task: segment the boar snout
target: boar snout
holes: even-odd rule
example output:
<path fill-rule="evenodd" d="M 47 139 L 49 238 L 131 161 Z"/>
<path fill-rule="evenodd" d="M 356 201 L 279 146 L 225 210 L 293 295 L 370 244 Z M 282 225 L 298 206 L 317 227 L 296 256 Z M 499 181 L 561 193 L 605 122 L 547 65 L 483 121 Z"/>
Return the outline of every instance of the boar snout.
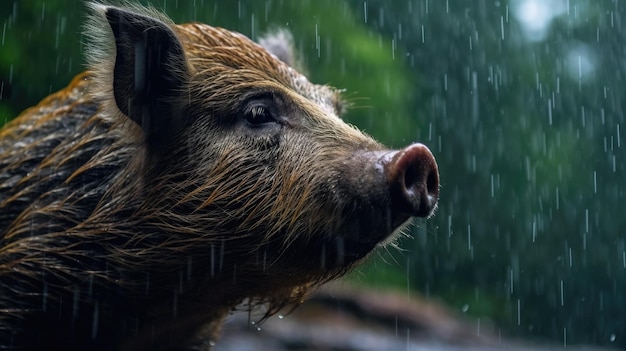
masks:
<path fill-rule="evenodd" d="M 417 143 L 397 151 L 387 154 L 379 160 L 384 170 L 385 175 L 390 188 L 391 204 L 393 209 L 399 213 L 411 216 L 424 217 L 430 216 L 436 207 L 439 194 L 439 177 L 437 164 L 433 155 L 425 145 Z"/>
<path fill-rule="evenodd" d="M 416 143 L 399 150 L 373 151 L 358 153 L 342 170 L 344 180 L 341 184 L 345 190 L 339 194 L 350 200 L 344 208 L 346 228 L 342 230 L 346 255 L 358 258 L 362 257 L 379 244 L 385 244 L 396 237 L 393 233 L 398 233 L 411 217 L 430 217 L 436 209 L 439 196 L 439 176 L 437 163 L 431 151 L 422 144 Z"/>

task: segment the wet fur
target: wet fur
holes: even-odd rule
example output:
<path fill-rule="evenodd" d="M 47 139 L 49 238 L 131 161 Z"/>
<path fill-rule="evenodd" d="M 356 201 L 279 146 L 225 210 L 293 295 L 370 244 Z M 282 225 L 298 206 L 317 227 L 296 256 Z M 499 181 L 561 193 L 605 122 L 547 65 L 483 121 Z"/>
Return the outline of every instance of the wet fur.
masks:
<path fill-rule="evenodd" d="M 35 349 L 52 347 L 102 349 L 165 349 L 169 347 L 208 349 L 219 332 L 219 324 L 232 308 L 247 298 L 253 304 L 268 304 L 270 314 L 287 304 L 299 303 L 310 288 L 344 273 L 376 245 L 368 242 L 361 251 L 348 255 L 337 250 L 338 234 L 361 230 L 353 222 L 362 207 L 377 211 L 374 198 L 364 195 L 353 196 L 350 189 L 365 187 L 367 183 L 345 186 L 341 182 L 352 182 L 343 170 L 348 166 L 363 171 L 354 150 L 366 152 L 383 148 L 378 143 L 340 120 L 337 113 L 343 109 L 338 92 L 330 87 L 315 85 L 279 59 L 285 52 L 274 55 L 240 34 L 196 23 L 176 25 L 155 10 L 133 7 L 129 10 L 152 18 L 171 29 L 184 48 L 185 56 L 172 66 L 184 67 L 184 86 L 171 101 L 181 113 L 176 134 L 164 140 L 163 150 L 147 147 L 142 127 L 123 114 L 114 100 L 112 75 L 114 42 L 106 20 L 107 7 L 95 3 L 85 31 L 91 39 L 88 52 L 89 70 L 60 91 L 20 115 L 0 132 L 0 330 L 0 347 Z M 290 129 L 285 131 L 246 129 L 239 120 L 243 103 L 257 93 L 272 94 Z"/>

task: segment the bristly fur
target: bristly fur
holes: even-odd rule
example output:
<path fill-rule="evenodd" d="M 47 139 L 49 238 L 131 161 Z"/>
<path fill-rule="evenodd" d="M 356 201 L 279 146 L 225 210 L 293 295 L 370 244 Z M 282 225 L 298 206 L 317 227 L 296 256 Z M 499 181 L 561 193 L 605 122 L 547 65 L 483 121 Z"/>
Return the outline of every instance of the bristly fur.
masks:
<path fill-rule="evenodd" d="M 337 89 L 312 83 L 294 68 L 293 47 L 287 32 L 278 32 L 260 41 L 269 50 L 238 33 L 198 23 L 177 25 L 156 10 L 123 2 L 120 8 L 99 2 L 88 5 L 92 13 L 86 23 L 88 71 L 76 77 L 69 86 L 24 112 L 0 131 L 0 348 L 51 349 L 135 350 L 175 348 L 208 349 L 219 333 L 221 320 L 242 301 L 268 305 L 268 316 L 287 305 L 300 303 L 310 289 L 347 272 L 408 218 L 405 208 L 396 211 L 386 173 L 380 168 L 387 152 L 381 144 L 337 118 L 343 107 Z M 149 71 L 147 79 L 160 84 L 137 84 L 137 76 Z M 170 128 L 155 137 L 150 131 Z"/>

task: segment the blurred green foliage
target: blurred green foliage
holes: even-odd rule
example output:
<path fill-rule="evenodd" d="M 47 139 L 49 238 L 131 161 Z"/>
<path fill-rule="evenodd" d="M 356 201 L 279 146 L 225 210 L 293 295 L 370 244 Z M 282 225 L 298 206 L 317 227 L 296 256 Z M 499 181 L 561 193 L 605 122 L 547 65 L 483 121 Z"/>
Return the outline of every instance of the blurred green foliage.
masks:
<path fill-rule="evenodd" d="M 417 141 L 427 143 L 438 159 L 442 181 L 440 207 L 435 217 L 418 223 L 410 238 L 400 239 L 401 251 L 390 249 L 376 253 L 368 265 L 358 269 L 349 279 L 376 286 L 390 286 L 435 297 L 475 317 L 494 320 L 508 334 L 546 338 L 565 344 L 585 343 L 626 347 L 626 217 L 624 213 L 626 157 L 622 147 L 625 105 L 622 84 L 626 79 L 624 9 L 612 0 L 569 0 L 567 9 L 554 19 L 544 39 L 530 41 L 513 12 L 524 0 L 498 1 L 427 0 L 389 1 L 278 0 L 256 1 L 154 1 L 153 6 L 165 10 L 176 22 L 199 21 L 235 30 L 255 38 L 277 26 L 290 29 L 311 81 L 347 89 L 346 98 L 353 105 L 345 119 L 394 148 Z M 83 69 L 81 24 L 85 14 L 82 0 L 8 1 L 0 2 L 0 20 L 3 26 L 0 47 L 0 124 L 66 84 Z M 582 76 L 582 59 L 590 52 L 594 71 L 587 77 Z"/>

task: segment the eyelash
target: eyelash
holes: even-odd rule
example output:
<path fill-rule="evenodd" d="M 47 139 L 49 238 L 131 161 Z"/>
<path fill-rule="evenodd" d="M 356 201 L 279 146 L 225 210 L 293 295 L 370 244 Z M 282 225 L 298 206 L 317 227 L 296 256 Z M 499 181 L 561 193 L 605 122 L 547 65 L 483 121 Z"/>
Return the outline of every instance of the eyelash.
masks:
<path fill-rule="evenodd" d="M 253 127 L 260 127 L 272 123 L 279 123 L 272 112 L 272 109 L 265 103 L 261 102 L 257 102 L 248 108 L 244 114 L 244 118 L 249 125 Z"/>

